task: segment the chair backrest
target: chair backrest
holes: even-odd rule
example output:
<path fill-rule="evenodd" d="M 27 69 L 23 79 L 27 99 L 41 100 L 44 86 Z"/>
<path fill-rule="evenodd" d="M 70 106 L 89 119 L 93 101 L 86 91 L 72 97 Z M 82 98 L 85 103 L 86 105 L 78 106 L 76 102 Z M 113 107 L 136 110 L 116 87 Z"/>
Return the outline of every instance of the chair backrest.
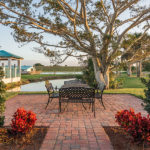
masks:
<path fill-rule="evenodd" d="M 95 96 L 95 90 L 92 88 L 78 87 L 71 87 L 67 88 L 61 88 L 59 91 L 59 96 L 62 98 L 76 99 L 89 98 L 94 98 Z"/>
<path fill-rule="evenodd" d="M 54 92 L 54 89 L 52 83 L 45 81 L 45 86 L 47 90 L 47 92 L 51 92 L 50 93 Z"/>

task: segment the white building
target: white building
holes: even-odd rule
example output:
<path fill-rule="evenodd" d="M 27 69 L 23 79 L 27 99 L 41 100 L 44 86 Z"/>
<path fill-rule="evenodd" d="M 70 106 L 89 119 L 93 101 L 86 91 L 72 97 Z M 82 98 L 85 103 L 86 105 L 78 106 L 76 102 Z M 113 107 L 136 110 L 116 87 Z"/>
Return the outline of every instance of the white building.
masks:
<path fill-rule="evenodd" d="M 33 66 L 29 66 L 23 65 L 25 66 L 21 66 L 21 73 L 30 73 L 35 71 L 35 68 Z"/>

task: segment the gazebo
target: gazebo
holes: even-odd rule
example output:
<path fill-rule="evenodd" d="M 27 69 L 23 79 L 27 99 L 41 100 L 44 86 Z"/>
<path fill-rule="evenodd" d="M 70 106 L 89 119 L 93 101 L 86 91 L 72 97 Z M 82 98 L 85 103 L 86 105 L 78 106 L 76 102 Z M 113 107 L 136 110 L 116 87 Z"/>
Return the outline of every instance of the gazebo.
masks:
<path fill-rule="evenodd" d="M 8 52 L 4 50 L 0 50 L 0 62 L 2 62 L 2 64 L 1 64 L 4 71 L 5 76 L 4 77 L 2 80 L 6 83 L 19 82 L 21 79 L 21 60 L 23 60 L 23 58 L 14 54 Z M 17 66 L 16 64 L 12 65 L 12 61 L 17 61 Z M 6 61 L 8 62 L 7 66 L 6 63 L 3 62 Z"/>

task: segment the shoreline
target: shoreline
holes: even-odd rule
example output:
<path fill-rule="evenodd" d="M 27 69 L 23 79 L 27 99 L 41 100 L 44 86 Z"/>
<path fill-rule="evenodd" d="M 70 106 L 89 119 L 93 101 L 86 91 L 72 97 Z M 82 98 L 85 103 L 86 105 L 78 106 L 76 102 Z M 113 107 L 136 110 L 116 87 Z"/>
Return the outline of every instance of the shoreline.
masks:
<path fill-rule="evenodd" d="M 39 82 L 42 81 L 50 80 L 59 79 L 65 79 L 76 78 L 76 75 L 63 75 L 65 76 L 61 75 L 63 76 L 52 76 L 46 77 L 48 76 L 37 78 L 39 79 L 28 79 L 29 83 Z M 22 85 L 24 85 L 23 83 Z"/>
<path fill-rule="evenodd" d="M 49 75 L 51 76 L 46 75 L 40 76 L 36 78 L 31 78 L 37 76 L 35 75 L 31 75 L 31 77 L 25 78 L 22 77 L 20 82 L 8 83 L 6 86 L 6 90 L 8 90 L 8 91 L 12 89 L 20 86 L 23 85 L 27 84 L 32 83 L 43 81 L 49 80 L 62 79 L 66 79 L 75 78 L 79 75 L 53 75 L 55 76 Z"/>

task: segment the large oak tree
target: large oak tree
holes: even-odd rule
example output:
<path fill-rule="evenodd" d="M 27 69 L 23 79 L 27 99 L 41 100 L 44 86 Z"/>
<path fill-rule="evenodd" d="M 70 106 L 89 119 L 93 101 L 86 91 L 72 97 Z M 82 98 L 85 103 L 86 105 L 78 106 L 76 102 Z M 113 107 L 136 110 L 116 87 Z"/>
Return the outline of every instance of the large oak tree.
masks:
<path fill-rule="evenodd" d="M 80 54 L 91 56 L 94 64 L 95 76 L 99 86 L 99 88 L 103 88 L 106 84 L 107 88 L 109 85 L 109 71 L 112 67 L 113 62 L 116 58 L 121 56 L 128 52 L 132 45 L 140 39 L 142 35 L 137 39 L 128 45 L 125 51 L 121 48 L 122 42 L 126 35 L 134 28 L 140 28 L 144 34 L 148 31 L 150 27 L 149 23 L 150 17 L 150 0 L 145 0 L 143 1 L 148 3 L 143 3 L 142 4 L 143 0 L 28 0 L 23 1 L 19 0 L 0 0 L 0 23 L 14 29 L 13 35 L 14 39 L 18 42 L 24 43 L 33 42 L 40 44 L 39 51 L 51 57 L 55 55 L 59 63 L 61 62 L 60 56 L 66 55 L 65 60 L 68 56 L 72 56 L 81 57 Z M 51 42 L 52 35 L 60 38 L 55 42 Z M 48 40 L 47 35 L 51 35 Z"/>

